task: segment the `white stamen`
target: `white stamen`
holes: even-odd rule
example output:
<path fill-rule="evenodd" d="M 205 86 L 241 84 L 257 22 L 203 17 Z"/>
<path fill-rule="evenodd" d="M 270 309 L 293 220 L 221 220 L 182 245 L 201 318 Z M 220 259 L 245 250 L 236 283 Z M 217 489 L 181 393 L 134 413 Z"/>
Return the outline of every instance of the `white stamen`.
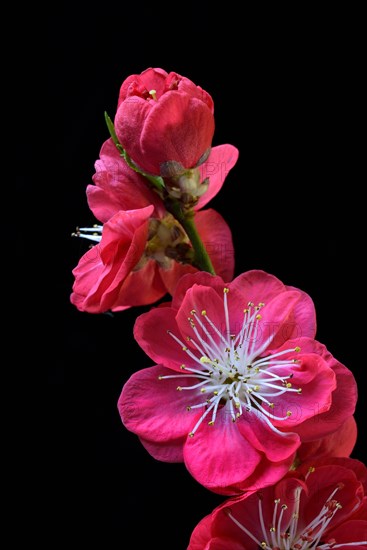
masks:
<path fill-rule="evenodd" d="M 261 356 L 274 337 L 268 338 L 264 344 L 260 337 L 263 332 L 261 325 L 261 316 L 258 312 L 266 305 L 262 303 L 256 306 L 251 301 L 247 304 L 240 330 L 236 334 L 232 334 L 228 297 L 229 289 L 224 287 L 223 295 L 224 331 L 214 324 L 209 313 L 204 309 L 198 314 L 196 309 L 192 309 L 187 320 L 194 336 L 186 336 L 186 344 L 171 331 L 166 331 L 188 356 L 188 365 L 181 366 L 183 373 L 172 377 L 198 378 L 192 385 L 179 386 L 179 390 L 197 396 L 205 392 L 209 397 L 204 403 L 196 404 L 189 401 L 187 409 L 206 407 L 190 434 L 192 436 L 210 412 L 212 413 L 210 424 L 214 424 L 218 412 L 223 408 L 227 409 L 227 418 L 234 422 L 244 414 L 256 414 L 256 421 L 264 422 L 273 432 L 282 437 L 291 436 L 290 432 L 283 432 L 273 425 L 274 421 L 286 421 L 292 415 L 290 410 L 283 416 L 275 415 L 272 410 L 277 406 L 276 398 L 285 394 L 301 394 L 301 388 L 293 388 L 290 382 L 295 368 L 295 354 L 300 348 L 286 349 L 267 356 Z M 282 359 L 283 355 L 288 355 L 289 359 Z M 284 407 L 284 396 L 280 406 Z M 282 370 L 277 375 L 277 368 Z"/>
<path fill-rule="evenodd" d="M 73 237 L 84 238 L 90 240 L 94 242 L 100 242 L 102 238 L 102 232 L 103 226 L 99 225 L 95 225 L 92 227 L 85 227 L 81 228 L 77 227 L 75 232 L 71 234 Z"/>

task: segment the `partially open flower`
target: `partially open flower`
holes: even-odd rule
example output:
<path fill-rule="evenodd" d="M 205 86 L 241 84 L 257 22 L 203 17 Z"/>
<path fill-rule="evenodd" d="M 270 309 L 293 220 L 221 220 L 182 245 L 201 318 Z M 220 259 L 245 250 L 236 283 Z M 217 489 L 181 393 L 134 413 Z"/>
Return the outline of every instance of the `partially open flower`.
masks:
<path fill-rule="evenodd" d="M 213 101 L 208 93 L 188 79 L 173 72 L 169 73 L 161 69 L 150 68 L 138 75 L 131 75 L 122 83 L 115 121 L 116 132 L 120 142 L 134 162 L 142 169 L 151 174 L 160 175 L 162 166 L 168 161 L 178 162 L 186 169 L 194 168 L 204 161 L 212 142 L 214 130 Z"/>
<path fill-rule="evenodd" d="M 281 482 L 260 492 L 251 492 L 234 499 L 228 500 L 203 519 L 194 530 L 187 550 L 307 550 L 311 549 L 328 550 L 332 549 L 349 550 L 359 550 L 367 548 L 367 504 L 366 488 L 367 470 L 361 462 L 346 458 L 331 458 L 327 460 L 308 463 L 297 471 L 289 473 Z"/>
<path fill-rule="evenodd" d="M 118 311 L 134 306 L 150 304 L 160 299 L 168 292 L 172 294 L 178 282 L 183 275 L 196 272 L 197 268 L 192 265 L 194 253 L 186 233 L 172 215 L 167 213 L 160 218 L 153 217 L 154 205 L 127 211 L 120 210 L 101 227 L 79 229 L 79 236 L 98 242 L 81 259 L 73 272 L 75 279 L 71 301 L 79 310 L 94 313 L 101 313 L 109 310 Z M 230 230 L 221 216 L 211 209 L 196 213 L 196 225 L 199 233 L 206 245 L 215 269 L 224 276 L 231 278 L 233 273 L 233 248 Z"/>

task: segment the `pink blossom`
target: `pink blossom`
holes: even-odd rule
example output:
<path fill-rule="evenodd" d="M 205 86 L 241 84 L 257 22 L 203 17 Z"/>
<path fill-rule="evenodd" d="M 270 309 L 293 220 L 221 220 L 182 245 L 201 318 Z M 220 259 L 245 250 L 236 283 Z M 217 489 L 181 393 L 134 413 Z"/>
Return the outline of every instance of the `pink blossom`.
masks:
<path fill-rule="evenodd" d="M 169 73 L 161 69 L 150 68 L 138 75 L 131 75 L 123 82 L 120 91 L 115 123 L 116 132 L 120 142 L 134 162 L 145 171 L 160 176 L 162 164 L 173 161 L 180 163 L 186 170 L 195 167 L 204 159 L 211 145 L 214 131 L 213 102 L 209 94 L 188 79 L 173 72 Z"/>
<path fill-rule="evenodd" d="M 194 530 L 187 550 L 249 550 L 261 548 L 265 550 L 295 550 L 317 549 L 323 550 L 338 549 L 346 550 L 367 548 L 367 501 L 366 490 L 367 468 L 357 460 L 345 458 L 331 458 L 306 464 L 297 471 L 291 472 L 280 482 L 259 492 L 250 492 L 237 498 L 229 499 L 201 521 Z"/>
<path fill-rule="evenodd" d="M 82 257 L 74 271 L 75 281 L 71 301 L 82 311 L 98 313 L 111 309 L 115 311 L 134 306 L 154 303 L 168 292 L 172 294 L 180 278 L 187 273 L 193 273 L 198 270 L 188 263 L 182 263 L 182 257 L 192 249 L 183 229 L 166 210 L 162 200 L 154 190 L 150 188 L 148 180 L 131 169 L 121 157 L 111 139 L 102 146 L 100 157 L 95 166 L 94 185 L 87 186 L 87 196 L 89 205 L 96 218 L 105 223 L 106 231 L 100 226 L 85 229 L 89 232 L 79 234 L 99 243 Z M 215 210 L 209 209 L 195 213 L 195 221 L 198 232 L 206 247 L 216 272 L 228 281 L 233 277 L 234 255 L 231 232 L 223 218 Z M 211 181 L 207 195 L 200 198 L 196 208 L 201 208 L 218 192 L 228 171 L 237 160 L 237 151 L 234 147 L 225 145 L 212 149 L 213 159 L 207 166 L 206 175 Z M 129 263 L 129 269 L 123 268 L 127 249 L 126 235 L 122 227 L 123 220 L 143 217 L 148 230 L 143 232 L 140 228 L 136 237 L 129 233 L 129 245 L 134 251 L 134 264 Z M 115 254 L 109 255 L 107 264 L 101 251 L 110 244 L 110 233 L 108 229 L 112 222 L 116 227 L 116 219 L 121 230 L 121 241 L 118 241 L 120 232 L 114 232 Z M 114 291 L 106 282 L 106 273 L 113 273 L 117 270 L 124 275 L 113 281 Z M 145 219 L 147 211 L 150 215 Z"/>
<path fill-rule="evenodd" d="M 118 405 L 122 420 L 127 428 L 138 435 L 149 453 L 157 459 L 172 462 L 184 461 L 192 476 L 204 486 L 218 493 L 232 494 L 269 485 L 282 478 L 292 465 L 301 442 L 315 440 L 335 432 L 354 411 L 356 400 L 356 387 L 352 373 L 331 356 L 324 346 L 314 340 L 316 324 L 314 306 L 309 296 L 300 290 L 286 286 L 275 277 L 262 271 L 250 271 L 239 276 L 231 283 L 225 284 L 221 278 L 201 272 L 183 277 L 178 284 L 170 307 L 153 309 L 137 318 L 134 330 L 135 339 L 157 365 L 137 372 L 125 384 Z M 344 400 L 339 395 L 339 383 L 344 393 Z M 349 399 L 345 399 L 346 386 Z"/>

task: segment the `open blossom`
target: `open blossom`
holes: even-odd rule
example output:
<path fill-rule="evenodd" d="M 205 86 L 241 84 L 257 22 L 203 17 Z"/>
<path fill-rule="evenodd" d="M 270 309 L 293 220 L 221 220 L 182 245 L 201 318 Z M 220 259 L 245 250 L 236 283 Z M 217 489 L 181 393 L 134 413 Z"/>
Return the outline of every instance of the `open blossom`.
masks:
<path fill-rule="evenodd" d="M 336 549 L 347 550 L 367 548 L 367 468 L 357 460 L 345 458 L 332 458 L 306 464 L 297 471 L 290 473 L 279 483 L 260 492 L 252 492 L 234 499 L 230 499 L 217 508 L 197 525 L 191 537 L 188 550 L 258 550 L 303 550 L 314 549 L 325 550 Z"/>
<path fill-rule="evenodd" d="M 102 147 L 93 180 L 95 184 L 87 187 L 88 203 L 95 216 L 106 225 L 81 229 L 79 235 L 99 243 L 84 255 L 73 272 L 75 279 L 71 301 L 82 311 L 97 313 L 109 310 L 116 311 L 139 305 L 150 304 L 160 299 L 168 292 L 172 294 L 178 281 L 184 274 L 196 272 L 196 268 L 182 261 L 192 250 L 187 235 L 179 223 L 166 211 L 162 200 L 155 191 L 150 188 L 146 179 L 131 169 L 120 156 L 110 138 Z M 209 209 L 195 213 L 195 222 L 200 236 L 206 247 L 215 269 L 223 278 L 230 280 L 233 275 L 234 257 L 231 233 L 227 224 L 216 211 Z M 207 163 L 207 172 L 211 182 L 207 193 L 201 197 L 196 206 L 196 210 L 205 205 L 218 191 L 223 183 L 226 173 L 237 160 L 237 151 L 234 147 L 225 145 L 213 149 L 213 160 Z"/>
<path fill-rule="evenodd" d="M 139 75 L 131 75 L 123 82 L 120 91 L 115 123 L 116 132 L 120 142 L 131 158 L 140 168 L 152 174 L 160 175 L 162 166 L 169 161 L 179 162 L 186 170 L 195 167 L 204 159 L 211 145 L 214 131 L 213 100 L 208 93 L 188 79 L 173 72 L 168 73 L 162 69 L 149 68 Z"/>
<path fill-rule="evenodd" d="M 178 284 L 170 307 L 156 308 L 138 317 L 134 330 L 135 339 L 157 365 L 135 373 L 124 386 L 118 404 L 123 423 L 128 429 L 137 434 L 148 452 L 157 459 L 170 462 L 183 462 L 196 480 L 213 491 L 229 495 L 269 485 L 283 477 L 292 465 L 301 442 L 316 440 L 335 432 L 353 414 L 356 401 L 356 385 L 351 372 L 332 357 L 322 344 L 314 340 L 316 322 L 313 303 L 309 296 L 300 290 L 286 286 L 275 277 L 262 271 L 250 271 L 239 276 L 231 283 L 225 285 L 221 278 L 201 272 L 183 277 Z"/>

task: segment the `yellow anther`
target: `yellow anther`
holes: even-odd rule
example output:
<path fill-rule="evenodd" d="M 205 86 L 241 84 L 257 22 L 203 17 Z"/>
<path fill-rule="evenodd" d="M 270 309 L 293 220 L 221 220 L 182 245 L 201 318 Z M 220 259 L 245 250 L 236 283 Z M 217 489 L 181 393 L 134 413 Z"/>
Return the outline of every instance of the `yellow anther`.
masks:
<path fill-rule="evenodd" d="M 310 473 L 314 473 L 315 471 L 315 467 L 311 466 L 310 468 L 309 466 L 308 472 Z"/>
<path fill-rule="evenodd" d="M 209 426 L 213 426 L 214 425 L 214 421 L 209 421 L 208 424 Z"/>
<path fill-rule="evenodd" d="M 296 346 L 294 350 L 296 352 L 300 352 L 301 350 L 302 349 L 298 346 Z"/>
<path fill-rule="evenodd" d="M 229 294 L 229 288 L 225 287 L 223 290 L 223 293 L 227 294 L 228 292 Z"/>
<path fill-rule="evenodd" d="M 191 411 L 191 407 L 189 406 L 187 406 L 186 409 L 187 411 Z"/>
<path fill-rule="evenodd" d="M 266 542 L 261 542 L 261 547 L 265 549 L 267 546 Z"/>
<path fill-rule="evenodd" d="M 207 314 L 206 310 L 202 310 L 201 313 L 203 316 L 206 316 Z"/>
<path fill-rule="evenodd" d="M 302 393 L 302 388 L 298 388 L 297 393 L 300 394 Z"/>
<path fill-rule="evenodd" d="M 265 305 L 265 303 L 261 302 L 260 301 L 258 305 L 260 306 L 258 307 L 264 307 Z"/>
<path fill-rule="evenodd" d="M 191 315 L 195 315 L 196 314 L 196 310 L 194 309 L 193 308 L 190 312 Z"/>
<path fill-rule="evenodd" d="M 206 388 L 202 388 L 200 391 L 202 392 L 200 393 L 205 393 L 206 392 Z"/>
<path fill-rule="evenodd" d="M 288 382 L 287 384 L 286 382 L 286 388 L 291 388 L 292 386 L 292 384 Z"/>
<path fill-rule="evenodd" d="M 291 411 L 287 411 L 286 414 L 287 417 L 289 417 L 293 414 L 292 413 Z"/>
<path fill-rule="evenodd" d="M 258 320 L 259 320 L 263 317 L 259 314 L 258 315 L 257 314 L 255 318 Z"/>
<path fill-rule="evenodd" d="M 188 435 L 190 436 L 188 437 L 192 437 L 190 438 L 194 437 L 194 433 L 192 432 L 191 431 Z"/>
<path fill-rule="evenodd" d="M 272 409 L 274 409 L 274 403 L 269 403 L 269 407 Z"/>
<path fill-rule="evenodd" d="M 186 368 L 186 367 L 183 363 L 180 367 L 181 370 L 185 370 Z"/>
<path fill-rule="evenodd" d="M 178 391 L 182 391 L 182 387 L 181 386 L 177 386 L 176 390 Z"/>
<path fill-rule="evenodd" d="M 279 504 L 280 503 L 280 499 L 275 499 L 274 502 L 275 504 Z"/>
<path fill-rule="evenodd" d="M 212 393 L 216 396 L 218 395 L 218 391 L 216 390 Z"/>
<path fill-rule="evenodd" d="M 245 312 L 245 314 L 249 312 L 249 310 L 248 309 L 244 309 L 243 312 L 244 314 Z"/>
<path fill-rule="evenodd" d="M 285 504 L 284 504 L 280 507 L 284 510 L 285 510 L 289 507 Z"/>
<path fill-rule="evenodd" d="M 210 359 L 208 357 L 204 356 L 203 355 L 200 359 L 200 362 L 203 363 L 211 363 Z"/>
<path fill-rule="evenodd" d="M 158 376 L 158 380 L 162 380 L 163 378 L 163 376 Z"/>

